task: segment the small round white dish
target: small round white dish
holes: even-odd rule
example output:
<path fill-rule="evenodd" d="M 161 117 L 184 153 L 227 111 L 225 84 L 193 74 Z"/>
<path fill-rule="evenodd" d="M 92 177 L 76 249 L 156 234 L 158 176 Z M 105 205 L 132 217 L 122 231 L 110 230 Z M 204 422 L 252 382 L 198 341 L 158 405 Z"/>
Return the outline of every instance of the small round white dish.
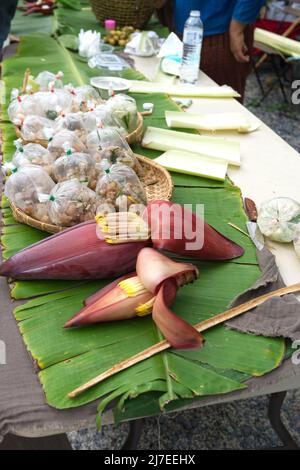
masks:
<path fill-rule="evenodd" d="M 107 99 L 111 96 L 117 93 L 125 93 L 129 91 L 130 87 L 130 81 L 121 78 L 115 77 L 103 76 L 105 77 L 98 76 L 100 77 L 93 77 L 90 81 L 91 85 L 99 90 L 100 94 L 103 99 Z"/>

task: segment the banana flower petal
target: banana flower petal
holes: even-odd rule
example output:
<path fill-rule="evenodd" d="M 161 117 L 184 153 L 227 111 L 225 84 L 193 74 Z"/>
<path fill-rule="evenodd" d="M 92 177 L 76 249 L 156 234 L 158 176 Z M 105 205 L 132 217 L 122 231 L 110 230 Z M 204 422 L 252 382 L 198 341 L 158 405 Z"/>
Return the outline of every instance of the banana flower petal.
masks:
<path fill-rule="evenodd" d="M 203 345 L 204 339 L 200 333 L 188 323 L 171 311 L 169 307 L 170 291 L 175 290 L 175 294 L 177 289 L 175 281 L 169 279 L 162 284 L 157 295 L 153 308 L 152 318 L 161 332 L 174 349 L 194 349 L 199 348 Z"/>
<path fill-rule="evenodd" d="M 144 248 L 139 254 L 137 261 L 136 269 L 137 275 L 141 282 L 149 292 L 156 294 L 162 282 L 170 278 L 175 280 L 177 288 L 192 282 L 198 278 L 199 273 L 196 267 L 188 263 L 182 263 L 176 262 L 165 256 L 152 248 Z"/>
<path fill-rule="evenodd" d="M 244 249 L 224 236 L 183 206 L 166 201 L 155 201 L 148 205 L 144 215 L 148 223 L 151 227 L 151 238 L 154 248 L 178 254 L 187 257 L 206 260 L 227 260 L 239 257 L 243 255 Z"/>
<path fill-rule="evenodd" d="M 139 308 L 147 303 L 153 298 L 153 294 L 147 291 L 140 283 L 135 274 L 130 277 L 127 277 L 126 281 L 122 278 L 117 281 L 110 284 L 94 296 L 94 301 L 90 298 L 83 309 L 69 321 L 65 325 L 66 328 L 86 326 L 93 324 L 130 319 L 136 317 L 139 313 Z M 132 286 L 136 289 L 134 293 L 129 294 L 127 288 L 122 285 L 127 281 L 126 285 Z M 151 313 L 151 309 L 145 313 Z"/>
<path fill-rule="evenodd" d="M 99 323 L 130 319 L 139 316 L 149 315 L 153 312 L 153 319 L 163 334 L 173 347 L 186 349 L 200 347 L 202 343 L 202 337 L 192 326 L 170 311 L 169 307 L 175 300 L 178 288 L 198 278 L 198 271 L 193 265 L 184 263 L 177 263 L 150 248 L 145 248 L 139 253 L 137 264 L 137 272 L 126 275 L 113 282 L 86 300 L 83 309 L 65 324 L 65 328 L 80 327 Z M 143 278 L 147 285 L 142 282 Z"/>

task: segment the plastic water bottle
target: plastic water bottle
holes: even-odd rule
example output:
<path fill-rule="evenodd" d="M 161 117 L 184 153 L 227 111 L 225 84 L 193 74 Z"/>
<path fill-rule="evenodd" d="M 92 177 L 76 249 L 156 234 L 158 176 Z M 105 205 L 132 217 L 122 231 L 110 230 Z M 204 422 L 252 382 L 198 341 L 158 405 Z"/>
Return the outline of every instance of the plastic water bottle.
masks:
<path fill-rule="evenodd" d="M 203 38 L 203 24 L 201 20 L 201 16 L 200 11 L 193 10 L 185 24 L 183 39 L 183 43 L 184 45 L 180 77 L 181 83 L 196 84 L 198 79 Z"/>

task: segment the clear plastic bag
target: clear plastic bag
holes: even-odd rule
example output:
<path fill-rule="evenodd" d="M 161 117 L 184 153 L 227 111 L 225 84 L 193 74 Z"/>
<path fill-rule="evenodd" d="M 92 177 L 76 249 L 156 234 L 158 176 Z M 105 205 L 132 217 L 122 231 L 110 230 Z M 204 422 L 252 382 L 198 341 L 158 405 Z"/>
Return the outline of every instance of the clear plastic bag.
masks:
<path fill-rule="evenodd" d="M 27 116 L 24 121 L 22 126 L 21 133 L 22 139 L 29 142 L 34 142 L 40 140 L 44 140 L 49 141 L 53 137 L 55 124 L 54 121 L 38 116 L 33 115 L 31 116 Z"/>
<path fill-rule="evenodd" d="M 106 108 L 107 110 L 119 127 L 123 128 L 129 133 L 131 133 L 137 129 L 138 125 L 138 112 L 136 102 L 133 98 L 127 95 L 123 94 L 117 94 L 108 100 L 106 104 Z"/>
<path fill-rule="evenodd" d="M 124 141 L 122 135 L 117 128 L 112 127 L 108 128 L 98 128 L 93 131 L 87 135 L 86 143 L 88 151 L 95 160 L 96 162 L 100 163 L 105 156 L 105 155 L 102 151 L 109 146 L 118 146 L 118 143 Z M 132 152 L 128 145 L 131 154 Z"/>
<path fill-rule="evenodd" d="M 8 115 L 10 120 L 14 125 L 18 126 L 22 125 L 26 116 L 39 114 L 35 108 L 34 100 L 33 99 L 33 95 L 24 95 L 16 98 L 11 101 L 8 108 Z"/>
<path fill-rule="evenodd" d="M 123 137 L 119 131 L 115 129 L 111 129 L 108 133 L 103 133 L 100 137 L 100 143 L 102 150 L 100 153 L 101 160 L 102 159 L 108 160 L 111 164 L 119 163 L 129 167 L 135 171 L 140 178 L 143 173 L 142 167 L 138 160 L 133 153 L 127 142 Z"/>
<path fill-rule="evenodd" d="M 112 205 L 118 211 L 125 212 L 129 211 L 130 206 L 134 204 L 146 204 L 147 200 L 145 191 L 136 173 L 130 168 L 121 164 L 115 164 L 105 170 L 105 174 L 99 179 L 96 189 L 96 192 L 98 196 L 99 205 L 106 203 Z"/>
<path fill-rule="evenodd" d="M 38 76 L 34 79 L 34 83 L 38 85 L 40 90 L 42 91 L 46 91 L 50 88 L 52 87 L 56 89 L 61 89 L 63 88 L 63 84 L 62 79 L 64 75 L 63 72 L 59 72 L 56 74 L 46 71 L 39 73 Z"/>
<path fill-rule="evenodd" d="M 33 95 L 33 99 L 35 114 L 43 116 L 49 119 L 54 120 L 62 113 L 67 113 L 71 111 L 72 107 L 73 99 L 71 94 L 64 90 L 52 90 L 54 91 L 42 92 L 38 92 Z"/>
<path fill-rule="evenodd" d="M 96 89 L 89 85 L 83 85 L 72 90 L 72 99 L 73 97 L 72 110 L 74 112 L 82 111 L 84 112 L 89 111 L 92 107 L 93 109 L 102 102 L 102 100 L 99 94 Z"/>
<path fill-rule="evenodd" d="M 13 158 L 12 162 L 17 168 L 22 167 L 33 165 L 37 166 L 41 166 L 51 176 L 53 165 L 55 158 L 49 151 L 39 144 L 32 143 L 24 146 L 20 145 L 17 146 L 17 150 Z"/>
<path fill-rule="evenodd" d="M 87 183 L 90 188 L 95 190 L 97 182 L 97 176 L 98 174 L 96 170 L 94 161 L 90 155 L 83 153 L 74 153 L 68 152 L 68 154 L 58 158 L 55 162 L 53 166 L 53 177 L 56 182 L 61 182 L 73 179 L 77 179 L 80 183 Z"/>
<path fill-rule="evenodd" d="M 49 143 L 48 148 L 49 152 L 57 158 L 65 154 L 69 149 L 74 153 L 86 153 L 86 147 L 80 138 L 80 136 L 75 132 L 70 131 L 66 129 L 64 129 L 56 133 L 55 133 L 52 139 Z"/>
<path fill-rule="evenodd" d="M 57 184 L 50 194 L 49 213 L 50 219 L 53 224 L 66 227 L 75 225 L 93 219 L 96 213 L 96 193 L 78 181 L 79 180 L 70 180 Z"/>
<path fill-rule="evenodd" d="M 73 132 L 76 131 L 81 132 L 79 133 L 85 132 L 84 113 L 80 112 L 76 113 L 69 113 L 65 115 L 59 117 L 56 121 L 56 132 L 60 132 L 58 131 L 65 129 Z"/>
<path fill-rule="evenodd" d="M 263 203 L 260 209 L 257 222 L 262 233 L 271 240 L 286 243 L 293 241 L 297 234 L 300 222 L 300 206 L 297 202 L 290 198 L 282 197 L 269 200 Z"/>
<path fill-rule="evenodd" d="M 97 163 L 100 163 L 102 159 L 101 152 L 102 148 L 101 147 L 101 136 L 112 131 L 109 129 L 98 128 L 88 134 L 86 139 L 86 143 L 87 149 L 89 153 Z"/>
<path fill-rule="evenodd" d="M 108 127 L 119 127 L 118 123 L 117 122 L 109 112 L 106 106 L 106 104 L 99 104 L 92 112 L 93 116 L 94 116 L 96 121 L 97 127 L 107 128 Z"/>
<path fill-rule="evenodd" d="M 109 203 L 102 203 L 98 205 L 96 211 L 96 217 L 102 217 L 107 215 L 107 214 L 116 212 L 116 209 L 114 205 Z"/>
<path fill-rule="evenodd" d="M 47 203 L 40 202 L 38 195 L 40 193 L 50 193 L 55 186 L 54 182 L 43 168 L 34 166 L 27 166 L 19 169 L 8 178 L 5 185 L 5 196 L 20 209 L 30 216 L 45 223 L 49 223 L 48 207 Z"/>

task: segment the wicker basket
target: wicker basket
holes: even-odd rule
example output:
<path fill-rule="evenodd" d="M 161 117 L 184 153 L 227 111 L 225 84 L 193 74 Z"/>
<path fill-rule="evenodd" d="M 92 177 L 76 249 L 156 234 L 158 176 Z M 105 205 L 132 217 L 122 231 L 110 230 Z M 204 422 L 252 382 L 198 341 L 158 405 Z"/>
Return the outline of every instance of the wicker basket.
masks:
<path fill-rule="evenodd" d="M 148 202 L 159 200 L 171 200 L 173 189 L 173 184 L 172 179 L 168 171 L 161 166 L 147 158 L 139 155 L 136 155 L 144 171 L 144 176 L 140 178 L 142 183 L 145 188 Z M 49 233 L 54 234 L 69 228 L 67 227 L 61 227 L 54 225 L 41 222 L 29 216 L 19 209 L 15 204 L 11 203 L 12 210 L 14 219 L 19 222 Z"/>
<path fill-rule="evenodd" d="M 134 131 L 126 136 L 126 139 L 129 145 L 133 144 L 138 143 L 142 140 L 143 134 L 143 126 L 144 122 L 143 119 L 143 115 L 140 113 L 138 113 L 138 126 L 135 131 Z M 45 140 L 36 139 L 35 141 L 28 141 L 23 139 L 22 136 L 21 132 L 21 128 L 17 126 L 15 126 L 15 130 L 17 137 L 21 139 L 23 144 L 25 145 L 31 143 L 39 144 L 46 148 L 48 147 L 49 141 Z"/>
<path fill-rule="evenodd" d="M 164 4 L 166 0 L 112 0 L 91 0 L 91 5 L 97 19 L 103 26 L 105 19 L 112 19 L 116 20 L 118 26 L 133 26 L 140 29 L 146 26 L 154 12 L 156 8 L 161 8 Z"/>

